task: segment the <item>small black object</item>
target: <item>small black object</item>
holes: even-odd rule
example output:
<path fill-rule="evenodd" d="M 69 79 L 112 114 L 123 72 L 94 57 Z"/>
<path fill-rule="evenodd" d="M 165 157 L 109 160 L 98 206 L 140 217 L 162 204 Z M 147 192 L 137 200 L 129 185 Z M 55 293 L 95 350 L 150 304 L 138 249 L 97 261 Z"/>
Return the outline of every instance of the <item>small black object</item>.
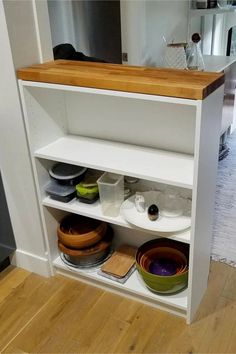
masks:
<path fill-rule="evenodd" d="M 198 43 L 201 39 L 201 37 L 199 33 L 194 33 L 192 36 L 192 42 L 194 43 Z"/>
<path fill-rule="evenodd" d="M 216 8 L 217 6 L 217 0 L 207 0 L 207 8 Z"/>
<path fill-rule="evenodd" d="M 159 216 L 159 210 L 157 206 L 158 205 L 152 204 L 153 205 L 149 206 L 148 211 L 148 216 L 151 221 L 153 221 L 157 220 L 157 219 Z"/>
<path fill-rule="evenodd" d="M 93 57 L 87 56 L 83 53 L 81 52 L 77 52 L 73 46 L 69 43 L 63 43 L 58 45 L 53 48 L 54 59 L 56 60 L 61 59 L 67 60 L 82 61 L 99 62 L 103 62 L 103 63 L 107 62 L 105 60 Z"/>

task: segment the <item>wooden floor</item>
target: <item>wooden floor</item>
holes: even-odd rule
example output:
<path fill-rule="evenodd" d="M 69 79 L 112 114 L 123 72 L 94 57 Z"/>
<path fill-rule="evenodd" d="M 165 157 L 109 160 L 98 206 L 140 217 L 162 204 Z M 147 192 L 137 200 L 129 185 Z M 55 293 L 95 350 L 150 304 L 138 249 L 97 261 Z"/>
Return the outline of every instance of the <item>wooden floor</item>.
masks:
<path fill-rule="evenodd" d="M 139 303 L 104 291 L 76 281 L 59 276 L 47 279 L 18 268 L 10 267 L 0 274 L 0 353 L 149 353 L 236 353 L 236 269 L 220 263 L 212 262 L 208 291 L 202 303 L 195 322 L 191 326 L 186 325 L 185 320 Z"/>

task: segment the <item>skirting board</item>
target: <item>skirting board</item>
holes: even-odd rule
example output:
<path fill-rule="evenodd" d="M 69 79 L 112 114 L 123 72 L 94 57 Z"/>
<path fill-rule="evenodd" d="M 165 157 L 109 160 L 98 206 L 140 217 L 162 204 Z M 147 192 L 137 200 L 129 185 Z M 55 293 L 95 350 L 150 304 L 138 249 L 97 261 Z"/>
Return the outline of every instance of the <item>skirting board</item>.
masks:
<path fill-rule="evenodd" d="M 38 274 L 46 277 L 50 277 L 52 274 L 48 259 L 46 258 L 40 257 L 36 255 L 20 250 L 16 250 L 12 257 L 11 258 L 11 264 L 15 265 L 16 266 Z"/>

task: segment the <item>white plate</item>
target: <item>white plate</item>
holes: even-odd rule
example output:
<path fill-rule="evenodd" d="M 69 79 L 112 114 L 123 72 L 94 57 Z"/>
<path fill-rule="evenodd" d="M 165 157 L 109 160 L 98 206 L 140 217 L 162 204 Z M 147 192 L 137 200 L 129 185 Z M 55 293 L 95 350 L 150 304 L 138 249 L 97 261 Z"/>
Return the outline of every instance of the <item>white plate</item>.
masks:
<path fill-rule="evenodd" d="M 134 201 L 135 201 L 135 194 L 123 202 L 121 206 L 121 213 L 124 218 L 130 223 L 140 228 L 144 229 L 158 232 L 163 233 L 171 233 L 183 231 L 191 226 L 191 200 L 181 198 L 181 202 L 183 209 L 183 214 L 175 217 L 168 217 L 161 214 L 162 207 L 160 204 L 161 198 L 162 200 L 163 193 L 155 191 L 149 191 L 147 192 L 142 192 L 143 197 L 144 195 L 146 205 L 145 212 L 141 213 L 137 211 Z M 160 215 L 158 219 L 154 221 L 149 220 L 147 212 L 148 207 L 152 204 L 155 204 L 159 207 Z"/>

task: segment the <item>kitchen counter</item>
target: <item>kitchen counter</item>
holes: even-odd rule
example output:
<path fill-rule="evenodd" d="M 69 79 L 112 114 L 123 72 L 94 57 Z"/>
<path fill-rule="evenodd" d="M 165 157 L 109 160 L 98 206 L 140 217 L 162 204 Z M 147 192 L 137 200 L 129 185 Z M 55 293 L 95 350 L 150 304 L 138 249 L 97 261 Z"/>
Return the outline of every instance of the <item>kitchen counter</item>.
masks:
<path fill-rule="evenodd" d="M 203 58 L 205 65 L 205 71 L 210 72 L 215 72 L 219 73 L 224 71 L 224 70 L 230 66 L 235 62 L 236 62 L 236 57 L 230 56 L 224 56 L 208 55 L 204 55 Z"/>
<path fill-rule="evenodd" d="M 36 65 L 18 70 L 17 74 L 19 79 L 30 81 L 78 86 L 94 88 L 156 95 L 189 99 L 204 99 L 224 83 L 224 75 L 221 73 L 215 73 L 158 68 L 142 67 L 113 64 L 109 64 L 85 62 L 61 60 L 57 60 L 52 62 Z"/>
<path fill-rule="evenodd" d="M 222 72 L 225 74 L 224 97 L 222 117 L 221 135 L 226 134 L 227 135 L 229 131 L 231 132 L 235 129 L 236 125 L 236 112 L 234 108 L 235 102 L 236 73 L 236 57 L 230 56 L 220 56 L 204 55 L 203 58 L 205 63 L 206 71 L 211 72 L 215 72 L 219 73 Z"/>

